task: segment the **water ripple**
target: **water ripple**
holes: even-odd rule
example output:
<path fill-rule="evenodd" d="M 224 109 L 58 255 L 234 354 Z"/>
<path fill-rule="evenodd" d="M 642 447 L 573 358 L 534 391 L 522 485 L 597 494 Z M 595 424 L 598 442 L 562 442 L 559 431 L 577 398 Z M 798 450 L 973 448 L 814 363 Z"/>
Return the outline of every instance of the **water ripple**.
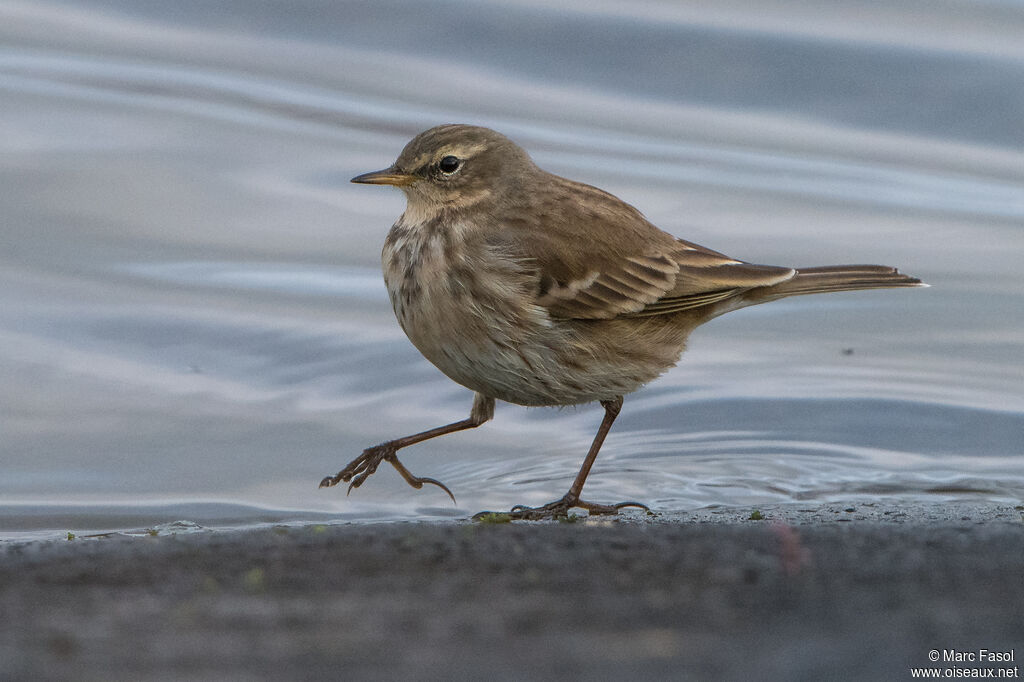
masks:
<path fill-rule="evenodd" d="M 205 287 L 348 299 L 387 304 L 388 300 L 379 269 L 363 268 L 354 266 L 325 268 L 306 264 L 221 262 L 209 261 L 190 261 L 166 263 L 135 263 L 123 265 L 119 269 L 132 274 L 156 281 Z"/>
<path fill-rule="evenodd" d="M 603 129 L 577 125 L 570 129 L 553 130 L 522 120 L 496 119 L 492 124 L 514 135 L 518 132 L 548 148 L 537 156 L 566 169 L 585 169 L 612 174 L 620 174 L 627 158 L 630 177 L 639 180 L 753 190 L 885 206 L 1003 218 L 1024 218 L 1024 189 L 1020 182 L 956 173 L 942 173 L 836 158 L 679 141 L 668 138 L 631 134 L 611 136 Z M 35 54 L 9 50 L 0 52 L 0 89 L 98 101 L 114 99 L 137 106 L 145 102 L 168 111 L 181 111 L 275 130 L 298 132 L 313 124 L 312 135 L 353 138 L 371 122 L 378 129 L 390 126 L 402 131 L 415 131 L 418 120 L 452 120 L 453 113 L 419 103 L 374 98 L 358 93 L 322 88 L 236 72 L 112 60 L 74 55 Z"/>

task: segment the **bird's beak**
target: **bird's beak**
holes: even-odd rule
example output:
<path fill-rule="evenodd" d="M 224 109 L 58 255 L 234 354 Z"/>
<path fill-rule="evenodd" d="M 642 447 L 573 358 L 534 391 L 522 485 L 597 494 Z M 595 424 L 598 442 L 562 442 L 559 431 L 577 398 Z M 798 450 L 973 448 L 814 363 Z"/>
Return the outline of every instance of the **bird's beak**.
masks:
<path fill-rule="evenodd" d="M 352 183 L 401 186 L 406 186 L 411 184 L 417 180 L 417 176 L 400 171 L 394 164 L 388 168 L 359 175 L 351 179 Z"/>

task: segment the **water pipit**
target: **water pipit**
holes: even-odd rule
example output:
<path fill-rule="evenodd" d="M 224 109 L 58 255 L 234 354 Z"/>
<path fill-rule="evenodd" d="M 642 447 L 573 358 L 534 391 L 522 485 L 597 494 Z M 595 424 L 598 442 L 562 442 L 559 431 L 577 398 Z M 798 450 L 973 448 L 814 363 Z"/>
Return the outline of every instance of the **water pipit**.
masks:
<path fill-rule="evenodd" d="M 856 265 L 798 268 L 751 264 L 675 237 L 648 222 L 636 208 L 599 189 L 554 175 L 537 167 L 523 149 L 496 131 L 467 125 L 443 125 L 412 138 L 391 167 L 352 178 L 355 183 L 397 186 L 407 195 L 407 206 L 385 239 L 382 256 L 384 278 L 398 322 L 417 349 L 448 377 L 476 393 L 469 418 L 368 448 L 339 473 L 322 479 L 321 488 L 349 481 L 349 490 L 361 486 L 383 461 L 392 465 L 413 488 L 436 484 L 454 498 L 447 486 L 434 479 L 415 476 L 397 460 L 397 450 L 435 437 L 479 426 L 493 417 L 496 399 L 525 406 L 561 406 L 600 402 L 605 415 L 575 480 L 563 498 L 538 508 L 513 507 L 512 518 L 535 519 L 565 516 L 570 508 L 581 507 L 593 514 L 609 514 L 640 503 L 596 504 L 580 499 L 582 488 L 602 444 L 623 403 L 623 398 L 677 364 L 689 334 L 698 326 L 726 312 L 795 295 L 877 288 L 922 286 L 921 281 L 883 265 Z"/>

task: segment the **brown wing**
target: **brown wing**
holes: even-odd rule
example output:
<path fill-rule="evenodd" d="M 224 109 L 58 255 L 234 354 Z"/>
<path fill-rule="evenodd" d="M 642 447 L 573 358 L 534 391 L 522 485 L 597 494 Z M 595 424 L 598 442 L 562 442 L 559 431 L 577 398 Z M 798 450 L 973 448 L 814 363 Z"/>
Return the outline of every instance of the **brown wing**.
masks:
<path fill-rule="evenodd" d="M 537 269 L 539 284 L 537 303 L 557 317 L 576 319 L 609 319 L 620 316 L 641 316 L 667 314 L 709 305 L 753 288 L 786 281 L 794 275 L 793 269 L 744 263 L 714 251 L 676 238 L 652 225 L 635 208 L 596 188 L 551 176 L 559 192 L 547 192 L 523 215 L 544 216 L 540 225 L 514 220 L 505 235 L 513 239 Z M 543 202 L 543 197 L 554 196 L 563 200 Z M 577 200 L 564 201 L 567 195 Z"/>
<path fill-rule="evenodd" d="M 655 303 L 674 285 L 678 266 L 671 258 L 663 254 L 625 256 L 616 261 L 605 258 L 599 269 L 587 270 L 581 278 L 560 281 L 547 272 L 541 271 L 541 289 L 537 302 L 548 309 L 551 314 L 558 317 L 580 319 L 608 319 L 621 315 L 639 312 L 647 305 Z"/>
<path fill-rule="evenodd" d="M 622 315 L 645 316 L 674 313 L 710 305 L 758 287 L 776 284 L 791 279 L 796 271 L 789 268 L 749 264 L 704 251 L 692 250 L 684 247 L 664 253 L 621 257 L 618 262 L 605 262 L 602 271 L 591 271 L 586 277 L 563 284 L 556 281 L 537 299 L 553 316 L 578 319 L 608 319 Z"/>
<path fill-rule="evenodd" d="M 679 266 L 674 285 L 666 294 L 632 315 L 645 316 L 667 314 L 703 307 L 731 298 L 754 288 L 773 285 L 791 279 L 796 271 L 790 268 L 752 264 L 697 250 L 687 250 L 676 254 L 676 261 Z"/>

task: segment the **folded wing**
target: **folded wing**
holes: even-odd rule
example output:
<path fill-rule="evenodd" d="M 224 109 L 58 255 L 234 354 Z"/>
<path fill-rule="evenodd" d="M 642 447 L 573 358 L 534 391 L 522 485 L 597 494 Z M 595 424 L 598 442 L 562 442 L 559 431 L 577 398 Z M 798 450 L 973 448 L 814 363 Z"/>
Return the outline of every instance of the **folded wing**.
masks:
<path fill-rule="evenodd" d="M 710 305 L 733 297 L 757 287 L 771 286 L 792 278 L 796 272 L 790 268 L 745 263 L 681 240 L 675 240 L 671 247 L 657 252 L 602 259 L 602 270 L 589 270 L 580 277 L 562 283 L 549 274 L 542 273 L 542 290 L 537 303 L 546 307 L 553 316 L 576 319 L 608 319 L 620 316 L 645 316 L 670 314 Z"/>

